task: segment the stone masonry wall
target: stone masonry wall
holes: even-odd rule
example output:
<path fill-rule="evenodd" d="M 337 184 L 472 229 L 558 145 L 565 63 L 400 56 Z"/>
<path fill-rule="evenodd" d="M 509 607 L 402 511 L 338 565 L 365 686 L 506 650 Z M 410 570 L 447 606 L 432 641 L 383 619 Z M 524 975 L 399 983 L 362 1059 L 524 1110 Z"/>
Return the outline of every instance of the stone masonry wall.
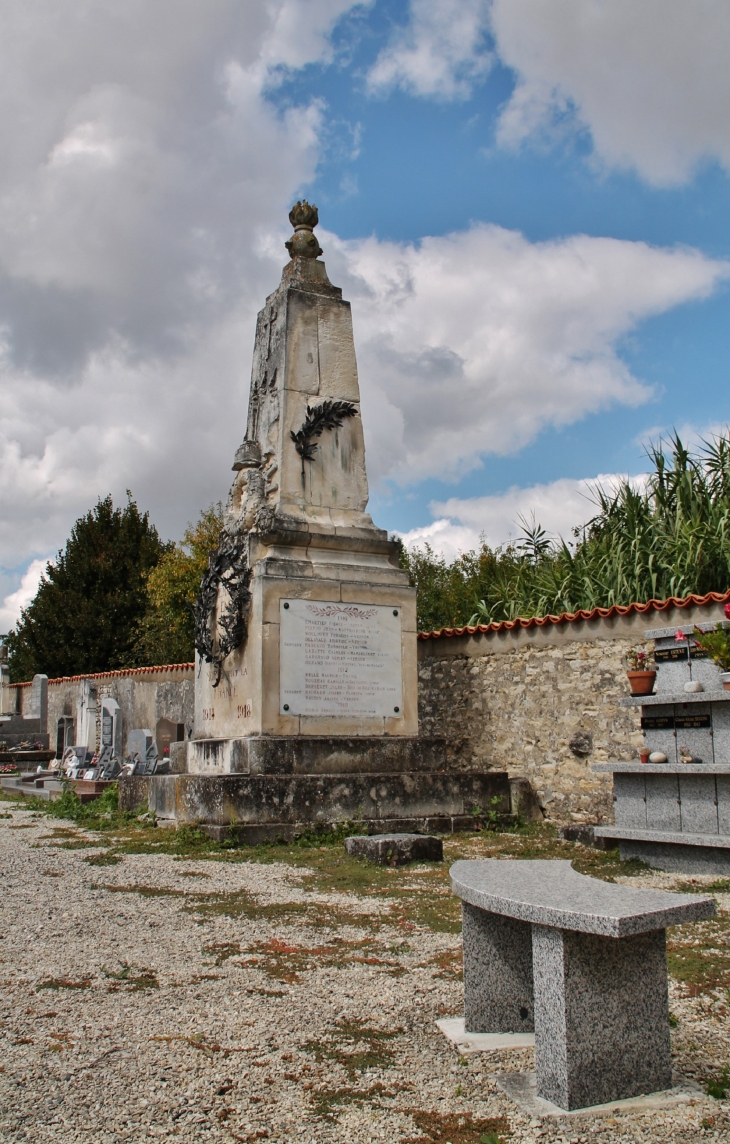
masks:
<path fill-rule="evenodd" d="M 443 637 L 419 641 L 419 734 L 446 737 L 451 766 L 461 770 L 499 769 L 529 780 L 547 817 L 558 822 L 598 822 L 613 819 L 611 776 L 591 773 L 593 763 L 635 759 L 643 742 L 638 709 L 619 706 L 620 699 L 630 694 L 623 658 L 630 647 L 643 642 L 644 629 L 723 618 L 721 606 L 676 609 L 639 615 L 471 636 Z"/>

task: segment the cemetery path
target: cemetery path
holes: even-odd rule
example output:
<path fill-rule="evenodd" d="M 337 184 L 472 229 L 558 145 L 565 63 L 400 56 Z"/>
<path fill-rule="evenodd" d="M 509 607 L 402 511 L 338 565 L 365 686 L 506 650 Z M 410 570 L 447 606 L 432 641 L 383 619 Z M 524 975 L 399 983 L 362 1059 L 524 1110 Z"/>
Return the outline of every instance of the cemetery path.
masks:
<path fill-rule="evenodd" d="M 222 854 L 191 858 L 165 853 L 116 853 L 96 835 L 7 803 L 0 819 L 0 852 L 3 874 L 0 927 L 0 1140 L 100 1144 L 159 1140 L 363 1144 L 494 1144 L 498 1141 L 686 1142 L 730 1139 L 730 1102 L 703 1096 L 679 1109 L 603 1116 L 563 1125 L 523 1117 L 495 1084 L 496 1073 L 532 1067 L 531 1049 L 462 1057 L 434 1026 L 437 1018 L 461 1013 L 459 905 L 449 895 L 445 867 L 415 866 L 395 871 L 355 865 L 346 880 L 328 852 L 260 854 L 253 860 Z M 701 1080 L 730 1060 L 727 983 L 694 990 L 689 971 L 671 986 L 678 1065 Z M 675 937 L 677 973 L 699 957 L 729 957 L 727 912 L 719 929 Z M 489 837 L 446 843 L 456 856 L 491 854 Z M 646 872 L 632 883 L 676 886 L 679 880 Z M 723 907 L 730 905 L 730 895 L 717 890 Z"/>

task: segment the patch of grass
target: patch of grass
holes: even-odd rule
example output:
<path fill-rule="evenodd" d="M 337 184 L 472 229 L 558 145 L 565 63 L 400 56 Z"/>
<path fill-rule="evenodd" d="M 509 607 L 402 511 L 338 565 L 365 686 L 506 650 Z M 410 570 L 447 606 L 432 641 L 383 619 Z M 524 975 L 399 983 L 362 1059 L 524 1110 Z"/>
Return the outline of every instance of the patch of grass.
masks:
<path fill-rule="evenodd" d="M 84 861 L 91 865 L 96 867 L 111 866 L 118 864 L 122 861 L 122 857 L 112 852 L 106 851 L 105 852 L 85 858 Z"/>
<path fill-rule="evenodd" d="M 62 989 L 69 990 L 84 990 L 91 987 L 91 978 L 87 977 L 82 979 L 74 980 L 66 978 L 47 978 L 36 986 L 36 993 L 45 990 L 50 990 L 57 991 Z"/>
<path fill-rule="evenodd" d="M 718 893 L 730 893 L 730 879 L 720 879 L 708 884 L 701 884 L 693 880 L 679 884 L 677 887 L 677 892 L 705 894 Z"/>
<path fill-rule="evenodd" d="M 374 926 L 380 928 L 380 920 L 369 915 L 334 907 L 328 904 L 313 902 L 297 902 L 269 903 L 263 902 L 255 895 L 243 890 L 223 893 L 187 895 L 186 909 L 202 918 L 224 916 L 233 918 L 246 917 L 251 919 L 274 920 L 286 923 L 297 920 L 313 928 L 334 929 L 346 925 L 361 928 Z"/>
<path fill-rule="evenodd" d="M 97 890 L 101 889 L 111 893 L 136 893 L 143 897 L 151 898 L 162 897 L 184 897 L 186 896 L 184 891 L 171 888 L 161 887 L 153 887 L 142 884 L 116 885 L 110 884 L 93 884 L 91 888 Z"/>
<path fill-rule="evenodd" d="M 449 980 L 461 980 L 463 976 L 463 960 L 461 947 L 457 948 L 444 950 L 420 966 L 424 968 L 438 967 L 439 971 L 433 977 Z"/>
<path fill-rule="evenodd" d="M 318 1062 L 329 1060 L 340 1064 L 352 1078 L 356 1072 L 363 1072 L 369 1069 L 385 1069 L 393 1066 L 395 1059 L 395 1051 L 385 1047 L 385 1043 L 398 1036 L 398 1032 L 388 1032 L 365 1025 L 358 1021 L 346 1021 L 335 1027 L 321 1040 L 307 1042 L 302 1046 L 302 1050 L 313 1055 Z"/>
<path fill-rule="evenodd" d="M 718 917 L 669 929 L 667 945 L 667 962 L 669 972 L 673 978 L 683 984 L 689 996 L 697 996 L 702 993 L 730 987 L 730 918 L 722 914 Z"/>
<path fill-rule="evenodd" d="M 335 1089 L 319 1089 L 311 1095 L 311 1104 L 316 1115 L 323 1118 L 330 1118 L 334 1117 L 338 1108 L 355 1104 L 360 1105 L 367 1103 L 373 1104 L 379 1096 L 395 1094 L 388 1092 L 384 1085 L 378 1083 L 366 1089 L 356 1089 L 349 1087 L 343 1087 Z"/>
<path fill-rule="evenodd" d="M 232 957 L 240 955 L 241 949 L 239 943 L 214 943 L 211 945 L 203 947 L 203 953 L 214 958 L 212 964 L 219 968 L 225 961 Z"/>
<path fill-rule="evenodd" d="M 416 1110 L 407 1110 L 420 1133 L 417 1137 L 401 1138 L 401 1144 L 502 1144 L 503 1138 L 512 1134 L 509 1123 L 504 1117 L 494 1118 L 485 1118 L 473 1117 L 468 1114 L 442 1114 L 435 1112 Z"/>
<path fill-rule="evenodd" d="M 246 951 L 255 956 L 242 965 L 256 968 L 282 983 L 293 983 L 299 981 L 301 973 L 324 966 L 340 968 L 349 964 L 358 963 L 382 967 L 391 975 L 399 976 L 406 973 L 406 969 L 397 963 L 375 955 L 375 944 L 371 938 L 355 941 L 336 938 L 320 946 L 310 947 L 302 945 L 294 946 L 274 937 L 266 942 L 260 942 Z"/>

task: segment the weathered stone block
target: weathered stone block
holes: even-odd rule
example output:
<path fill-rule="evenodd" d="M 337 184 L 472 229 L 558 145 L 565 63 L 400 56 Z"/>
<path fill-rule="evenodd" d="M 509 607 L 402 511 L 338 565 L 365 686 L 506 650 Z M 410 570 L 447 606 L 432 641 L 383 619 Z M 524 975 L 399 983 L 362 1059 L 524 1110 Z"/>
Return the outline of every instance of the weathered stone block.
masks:
<path fill-rule="evenodd" d="M 345 840 L 345 851 L 351 856 L 364 858 L 382 865 L 401 866 L 417 860 L 436 861 L 443 861 L 443 845 L 441 839 L 433 836 L 408 833 L 393 833 L 350 837 Z"/>

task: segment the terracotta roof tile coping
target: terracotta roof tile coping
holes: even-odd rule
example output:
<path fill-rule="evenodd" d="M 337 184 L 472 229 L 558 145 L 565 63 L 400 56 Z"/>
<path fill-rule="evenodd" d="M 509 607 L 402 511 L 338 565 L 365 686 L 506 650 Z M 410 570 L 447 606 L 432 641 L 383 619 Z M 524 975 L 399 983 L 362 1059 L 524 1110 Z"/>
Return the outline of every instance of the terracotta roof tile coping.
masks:
<path fill-rule="evenodd" d="M 665 600 L 650 600 L 645 603 L 633 603 L 625 606 L 615 605 L 608 608 L 595 608 L 591 610 L 580 610 L 574 613 L 565 612 L 559 615 L 525 618 L 454 628 L 445 627 L 435 631 L 418 633 L 418 640 L 429 640 L 469 635 L 508 631 L 520 628 L 542 627 L 547 625 L 588 621 L 599 618 L 603 619 L 634 614 L 644 614 L 651 611 L 664 611 L 671 608 L 685 608 L 691 606 L 706 606 L 714 603 L 722 604 L 730 601 L 730 589 L 724 593 L 711 592 L 703 596 L 692 595 L 682 598 L 671 597 Z"/>
<path fill-rule="evenodd" d="M 159 672 L 182 671 L 195 668 L 194 662 L 187 663 L 148 666 L 131 669 L 123 669 L 97 673 L 91 673 L 60 677 L 49 679 L 49 685 L 90 679 L 97 679 L 146 674 Z M 32 685 L 32 681 L 21 682 L 9 685 L 17 688 L 28 687 Z"/>

